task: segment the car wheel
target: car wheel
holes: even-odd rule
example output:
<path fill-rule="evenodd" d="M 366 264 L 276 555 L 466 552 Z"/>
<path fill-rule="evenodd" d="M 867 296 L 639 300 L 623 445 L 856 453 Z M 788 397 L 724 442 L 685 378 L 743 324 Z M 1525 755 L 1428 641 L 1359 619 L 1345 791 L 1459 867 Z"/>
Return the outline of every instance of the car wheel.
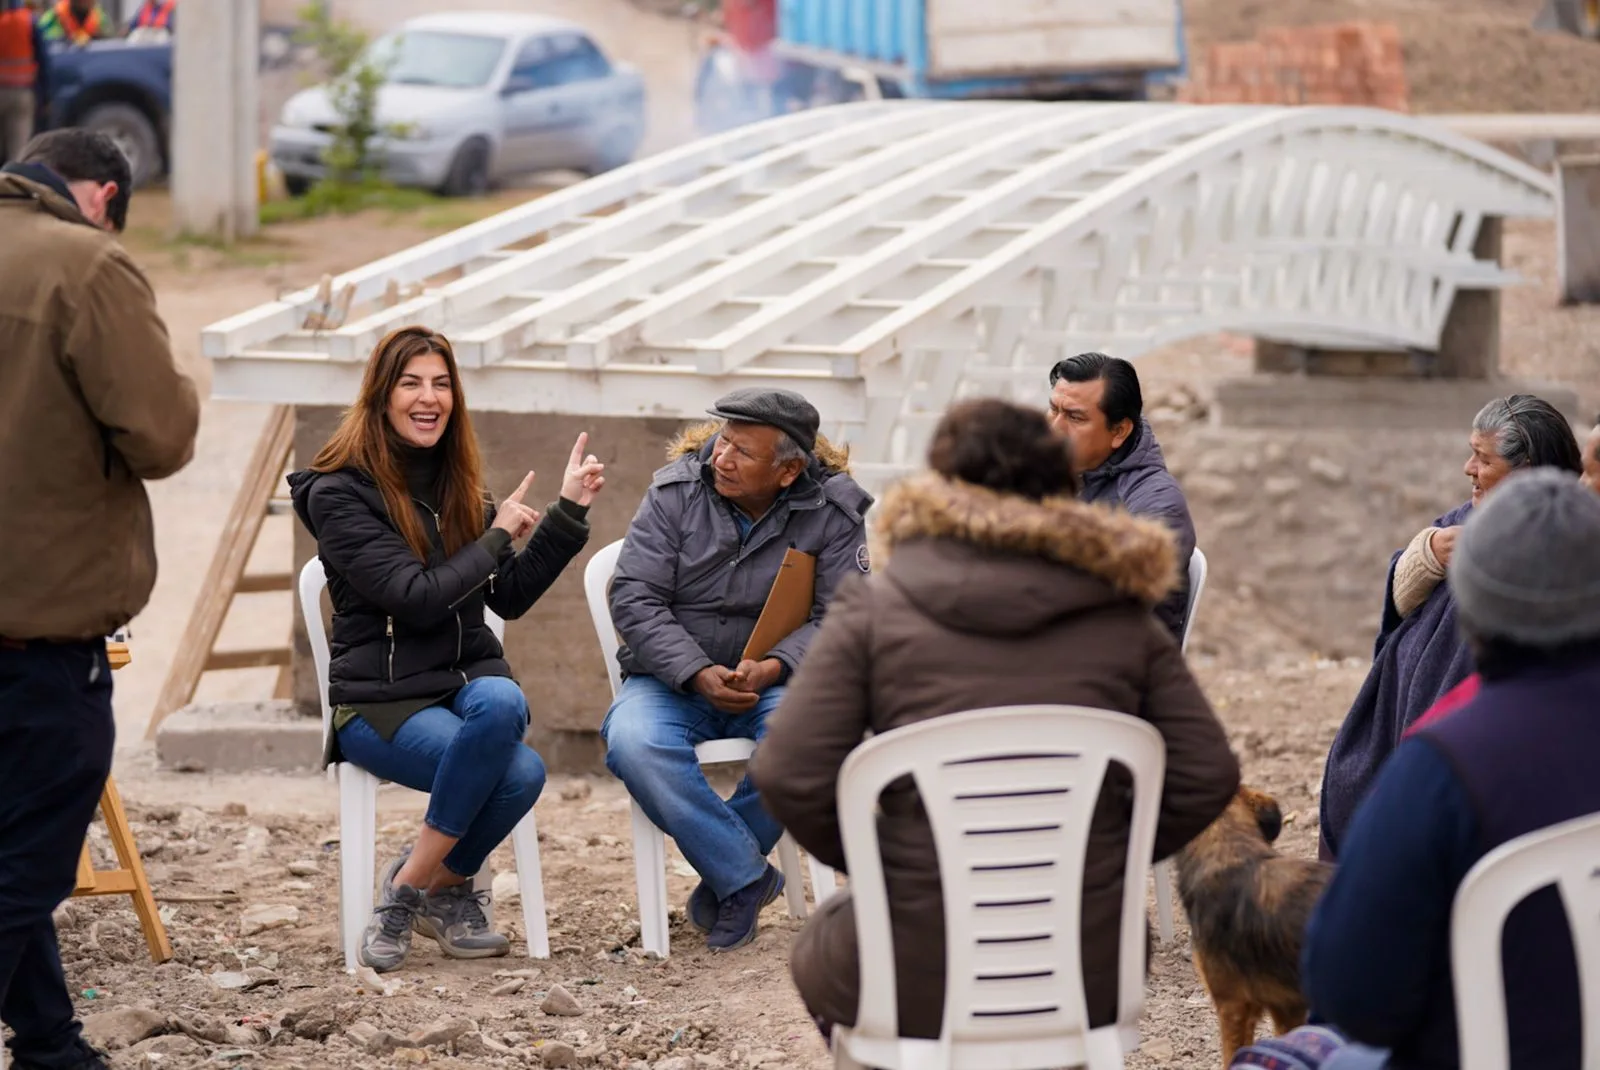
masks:
<path fill-rule="evenodd" d="M 123 103 L 106 103 L 95 106 L 88 110 L 76 125 L 105 134 L 120 148 L 129 161 L 134 188 L 145 185 L 159 175 L 162 167 L 161 146 L 158 134 L 144 113 L 134 106 Z"/>
<path fill-rule="evenodd" d="M 311 180 L 303 176 L 294 176 L 284 175 L 285 189 L 291 197 L 302 197 L 308 192 L 313 184 Z"/>
<path fill-rule="evenodd" d="M 444 183 L 439 191 L 448 197 L 479 196 L 486 194 L 490 187 L 490 152 L 488 144 L 481 139 L 474 138 L 465 143 L 457 150 Z"/>

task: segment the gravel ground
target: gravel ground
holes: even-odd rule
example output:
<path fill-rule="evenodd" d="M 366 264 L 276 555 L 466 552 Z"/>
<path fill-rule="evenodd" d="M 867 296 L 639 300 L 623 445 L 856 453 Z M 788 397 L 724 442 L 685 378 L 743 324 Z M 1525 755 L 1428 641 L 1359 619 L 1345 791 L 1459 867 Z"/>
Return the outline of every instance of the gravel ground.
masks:
<path fill-rule="evenodd" d="M 787 952 L 799 924 L 777 904 L 767 909 L 757 941 L 736 954 L 713 956 L 674 908 L 671 957 L 655 962 L 638 952 L 627 797 L 612 779 L 555 778 L 538 805 L 552 954 L 547 963 L 526 960 L 519 910 L 507 895 L 515 880 L 503 871 L 496 882 L 498 925 L 514 939 L 510 958 L 472 962 L 450 960 L 420 937 L 406 966 L 371 986 L 344 973 L 337 945 L 338 827 L 328 814 L 306 814 L 297 797 L 309 783 L 285 776 L 249 804 L 216 802 L 217 780 L 144 771 L 121 781 L 136 835 L 163 906 L 176 959 L 153 967 L 126 899 L 72 900 L 59 915 L 64 960 L 91 1038 L 111 1048 L 115 1070 L 176 1070 L 230 1064 L 278 1070 L 431 1064 L 440 1067 L 569 1066 L 667 1070 L 828 1066 L 831 1061 L 787 979 Z M 1322 757 L 1362 667 L 1308 659 L 1263 671 L 1222 670 L 1201 655 L 1198 671 L 1233 739 L 1250 782 L 1277 795 L 1285 815 L 1284 851 L 1314 854 L 1316 782 Z M 1130 1069 L 1215 1066 L 1219 1058 L 1214 1017 L 1192 972 L 1181 910 L 1176 941 L 1155 950 L 1141 1050 L 1129 1059 Z M 391 858 L 413 829 L 421 796 L 385 787 L 380 797 L 379 858 Z M 668 869 L 670 901 L 680 906 L 694 882 L 674 851 Z M 576 1001 L 575 1015 L 558 1014 L 548 1000 L 558 986 Z M 498 871 L 511 867 L 509 847 L 493 859 Z M 203 799 L 207 803 L 141 802 L 143 798 Z"/>

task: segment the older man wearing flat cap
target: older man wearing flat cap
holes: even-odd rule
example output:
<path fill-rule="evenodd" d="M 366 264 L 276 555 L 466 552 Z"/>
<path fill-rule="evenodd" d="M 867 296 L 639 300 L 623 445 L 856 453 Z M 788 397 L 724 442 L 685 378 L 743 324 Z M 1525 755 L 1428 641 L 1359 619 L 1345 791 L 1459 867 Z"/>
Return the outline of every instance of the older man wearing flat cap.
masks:
<path fill-rule="evenodd" d="M 733 950 L 755 938 L 759 911 L 782 892 L 784 876 L 765 860 L 782 834 L 747 778 L 726 802 L 709 786 L 694 753 L 697 743 L 734 736 L 758 740 L 790 674 L 797 668 L 839 582 L 849 573 L 869 571 L 864 516 L 873 499 L 845 471 L 845 454 L 819 436 L 819 413 L 805 398 L 791 391 L 747 388 L 726 395 L 709 411 L 718 420 L 690 430 L 673 444 L 671 461 L 656 473 L 625 539 L 610 594 L 612 618 L 623 644 L 618 656 L 625 679 L 602 728 L 610 770 L 621 779 L 649 818 L 673 839 L 702 878 L 687 904 L 690 920 L 707 934 L 711 950 Z M 814 597 L 809 621 L 748 661 L 743 656 L 784 558 L 791 548 L 815 557 Z"/>

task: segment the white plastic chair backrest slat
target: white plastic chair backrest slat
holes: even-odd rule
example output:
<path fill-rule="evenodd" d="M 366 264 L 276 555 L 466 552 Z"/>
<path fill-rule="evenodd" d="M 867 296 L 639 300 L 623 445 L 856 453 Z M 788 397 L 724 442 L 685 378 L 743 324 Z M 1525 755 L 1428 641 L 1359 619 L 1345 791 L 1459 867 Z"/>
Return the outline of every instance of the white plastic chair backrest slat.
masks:
<path fill-rule="evenodd" d="M 1197 545 L 1192 553 L 1188 566 L 1188 581 L 1189 587 L 1184 625 L 1180 649 L 1185 650 L 1192 630 L 1198 605 L 1206 582 L 1208 570 L 1208 560 Z"/>
<path fill-rule="evenodd" d="M 597 551 L 586 565 L 584 579 L 587 603 L 605 664 L 613 696 L 617 694 L 621 684 L 621 674 L 618 658 L 620 642 L 611 618 L 608 599 L 610 582 L 614 575 L 624 540 L 618 540 Z"/>
<path fill-rule="evenodd" d="M 1489 852 L 1469 870 L 1454 898 L 1451 921 L 1451 958 L 1462 1070 L 1506 1070 L 1511 1066 L 1502 969 L 1502 931 L 1509 913 L 1529 895 L 1553 883 L 1558 889 L 1571 926 L 1578 967 L 1583 1013 L 1583 1067 L 1600 1067 L 1600 814 L 1567 821 L 1510 841 Z"/>
<path fill-rule="evenodd" d="M 1137 1024 L 1144 1003 L 1145 889 L 1154 840 L 1165 761 L 1163 740 L 1153 726 L 1134 717 L 1082 707 L 1039 705 L 994 708 L 948 715 L 874 736 L 853 751 L 844 763 L 836 792 L 853 893 L 861 972 L 861 996 L 855 1035 L 891 1039 L 897 1036 L 897 1006 L 890 916 L 877 839 L 876 812 L 884 786 L 908 773 L 913 778 L 934 832 L 944 897 L 948 964 L 943 1045 L 1057 1038 L 1068 1044 L 1089 1030 L 1080 959 L 1081 883 L 1090 823 L 1108 763 L 1117 762 L 1132 772 L 1135 790 L 1120 932 L 1119 1024 Z"/>
<path fill-rule="evenodd" d="M 327 632 L 322 613 L 321 596 L 327 585 L 326 571 L 318 556 L 313 555 L 301 569 L 298 579 L 298 593 L 316 671 L 325 737 L 331 729 L 332 713 L 329 697 L 329 672 L 330 656 Z M 504 621 L 485 605 L 484 620 L 498 640 L 504 641 Z"/>

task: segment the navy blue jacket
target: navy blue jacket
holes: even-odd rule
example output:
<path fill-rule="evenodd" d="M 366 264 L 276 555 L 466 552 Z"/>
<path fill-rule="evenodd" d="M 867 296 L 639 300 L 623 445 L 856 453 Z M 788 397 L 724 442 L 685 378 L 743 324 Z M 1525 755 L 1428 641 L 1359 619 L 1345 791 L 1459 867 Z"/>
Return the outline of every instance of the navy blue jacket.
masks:
<path fill-rule="evenodd" d="M 1301 972 L 1315 1020 L 1330 1022 L 1361 1043 L 1392 1050 L 1391 1066 L 1405 1070 L 1442 1070 L 1459 1066 L 1449 948 L 1450 918 L 1455 893 L 1470 868 L 1490 850 L 1518 836 L 1600 810 L 1600 778 L 1593 776 L 1600 744 L 1600 655 L 1572 667 L 1528 669 L 1485 682 L 1475 700 L 1415 733 L 1395 750 L 1352 820 L 1334 878 L 1309 922 Z M 1513 1065 L 1553 1070 L 1579 1070 L 1581 1023 L 1577 969 L 1564 912 L 1555 889 L 1544 889 L 1519 905 L 1508 918 L 1503 947 Z"/>
<path fill-rule="evenodd" d="M 1153 611 L 1181 645 L 1187 620 L 1189 589 L 1187 568 L 1196 545 L 1196 532 L 1183 491 L 1166 466 L 1162 451 L 1148 422 L 1141 418 L 1133 436 L 1104 463 L 1084 475 L 1079 500 L 1122 507 L 1131 515 L 1159 521 L 1168 527 L 1175 536 L 1181 581 Z"/>

